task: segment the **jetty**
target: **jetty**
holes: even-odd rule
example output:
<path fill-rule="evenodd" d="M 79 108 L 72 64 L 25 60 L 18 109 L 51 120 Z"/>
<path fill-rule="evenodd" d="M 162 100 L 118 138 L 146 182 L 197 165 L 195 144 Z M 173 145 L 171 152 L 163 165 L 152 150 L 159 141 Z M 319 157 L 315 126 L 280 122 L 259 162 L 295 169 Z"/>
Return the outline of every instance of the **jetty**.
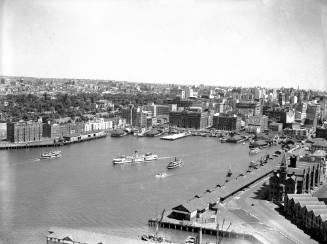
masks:
<path fill-rule="evenodd" d="M 17 149 L 31 148 L 42 147 L 55 147 L 67 145 L 75 143 L 78 143 L 91 140 L 102 138 L 107 136 L 107 133 L 104 131 L 98 131 L 94 132 L 88 132 L 80 134 L 71 134 L 63 137 L 63 140 L 54 139 L 48 138 L 44 138 L 43 140 L 37 141 L 27 142 L 13 143 L 5 141 L 0 142 L 0 150 Z"/>
<path fill-rule="evenodd" d="M 263 243 L 252 233 L 250 234 L 239 225 L 236 229 L 229 231 L 221 231 L 217 234 L 216 226 L 217 224 L 216 219 L 212 220 L 211 216 L 215 214 L 227 200 L 241 191 L 250 187 L 255 183 L 271 174 L 279 165 L 281 155 L 275 158 L 270 158 L 266 157 L 265 162 L 257 168 L 252 168 L 243 174 L 240 174 L 226 182 L 217 182 L 217 185 L 206 190 L 202 193 L 196 195 L 191 199 L 179 204 L 167 212 L 160 224 L 164 228 L 193 232 L 197 232 L 201 225 L 203 234 L 217 235 L 229 238 L 245 239 L 253 243 Z M 156 218 L 148 220 L 148 226 L 153 226 Z M 245 234 L 246 231 L 249 234 Z"/>
<path fill-rule="evenodd" d="M 168 140 L 172 141 L 178 139 L 186 137 L 190 135 L 189 133 L 183 132 L 184 133 L 173 134 L 161 137 L 160 139 L 164 140 Z"/>

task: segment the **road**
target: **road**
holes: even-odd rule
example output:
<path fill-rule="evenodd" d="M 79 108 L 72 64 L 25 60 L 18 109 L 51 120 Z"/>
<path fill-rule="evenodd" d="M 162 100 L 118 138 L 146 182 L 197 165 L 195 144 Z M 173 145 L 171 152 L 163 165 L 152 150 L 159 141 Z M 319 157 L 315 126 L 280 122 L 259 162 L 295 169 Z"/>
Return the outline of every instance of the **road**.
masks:
<path fill-rule="evenodd" d="M 244 222 L 242 225 L 255 235 L 259 239 L 264 239 L 266 243 L 296 244 L 317 244 L 318 242 L 314 240 L 295 225 L 283 216 L 277 211 L 278 206 L 271 202 L 262 199 L 264 192 L 264 184 L 268 184 L 269 177 L 267 177 L 246 190 L 241 192 L 226 202 L 224 207 L 230 211 L 240 222 Z"/>

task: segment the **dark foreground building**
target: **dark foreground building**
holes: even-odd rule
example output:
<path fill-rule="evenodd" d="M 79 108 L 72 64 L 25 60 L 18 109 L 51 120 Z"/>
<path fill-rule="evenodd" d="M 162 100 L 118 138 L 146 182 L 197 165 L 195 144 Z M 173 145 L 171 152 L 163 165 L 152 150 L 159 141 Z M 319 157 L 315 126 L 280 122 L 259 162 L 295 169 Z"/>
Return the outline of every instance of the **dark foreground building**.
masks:
<path fill-rule="evenodd" d="M 38 122 L 27 121 L 25 122 L 24 122 L 7 123 L 7 140 L 11 142 L 18 143 L 29 142 L 36 141 L 40 141 L 42 136 L 42 123 Z"/>
<path fill-rule="evenodd" d="M 297 194 L 310 193 L 313 188 L 319 186 L 323 177 L 323 168 L 325 160 L 320 157 L 317 158 L 313 156 L 312 157 L 308 156 L 304 158 L 299 161 L 297 156 L 294 155 L 290 157 L 290 161 L 288 165 L 285 154 L 282 157 L 281 165 L 279 170 L 275 171 L 269 180 L 270 185 L 269 188 L 269 200 L 280 202 L 283 201 L 286 194 Z"/>

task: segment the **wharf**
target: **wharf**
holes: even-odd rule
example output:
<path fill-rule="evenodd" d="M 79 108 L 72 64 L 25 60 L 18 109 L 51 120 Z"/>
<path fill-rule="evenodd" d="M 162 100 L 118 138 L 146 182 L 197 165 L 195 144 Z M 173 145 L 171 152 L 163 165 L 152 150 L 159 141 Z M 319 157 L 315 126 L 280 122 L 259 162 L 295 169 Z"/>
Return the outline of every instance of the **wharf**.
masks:
<path fill-rule="evenodd" d="M 31 148 L 42 147 L 55 147 L 68 145 L 70 144 L 83 142 L 96 139 L 102 138 L 107 136 L 107 133 L 106 133 L 102 131 L 98 132 L 93 132 L 80 134 L 72 135 L 68 137 L 64 141 L 60 141 L 53 139 L 45 139 L 38 141 L 31 142 L 17 143 L 4 142 L 0 142 L 0 150 L 17 149 Z"/>
<path fill-rule="evenodd" d="M 162 221 L 159 223 L 159 227 L 183 231 L 191 232 L 195 233 L 199 233 L 201 227 L 202 234 L 222 237 L 225 238 L 231 238 L 239 240 L 245 240 L 251 243 L 258 244 L 262 244 L 265 242 L 258 240 L 262 238 L 258 238 L 253 234 L 245 233 L 245 230 L 238 232 L 234 231 L 222 230 L 217 230 L 215 223 L 206 223 L 208 224 L 194 222 L 174 220 L 166 217 L 164 217 Z M 154 228 L 157 224 L 157 218 L 149 219 L 148 225 Z"/>
<path fill-rule="evenodd" d="M 282 155 L 276 156 L 278 157 L 268 159 L 264 164 L 255 169 L 249 170 L 245 173 L 241 174 L 227 182 L 222 182 L 200 194 L 196 195 L 191 199 L 175 207 L 165 215 L 163 219 L 160 223 L 160 226 L 164 228 L 175 229 L 185 231 L 197 232 L 201 226 L 204 234 L 215 235 L 219 235 L 226 238 L 231 238 L 244 239 L 249 241 L 252 243 L 261 243 L 260 238 L 253 233 L 249 234 L 249 229 L 244 229 L 242 225 L 232 225 L 237 228 L 230 231 L 217 230 L 220 231 L 217 233 L 216 220 L 210 223 L 210 216 L 215 215 L 214 212 L 221 208 L 229 199 L 244 190 L 251 187 L 260 180 L 263 179 L 272 173 L 278 167 Z M 199 214 L 199 217 L 194 219 L 190 218 L 190 220 L 179 220 L 174 218 L 176 212 L 178 215 L 180 212 L 181 211 L 194 216 Z M 155 225 L 158 218 L 148 220 L 148 224 L 151 226 Z M 202 220 L 202 222 L 197 222 L 198 218 Z"/>
<path fill-rule="evenodd" d="M 185 132 L 182 133 L 174 134 L 161 137 L 160 139 L 165 140 L 171 140 L 171 141 L 182 138 L 189 136 L 191 135 Z"/>

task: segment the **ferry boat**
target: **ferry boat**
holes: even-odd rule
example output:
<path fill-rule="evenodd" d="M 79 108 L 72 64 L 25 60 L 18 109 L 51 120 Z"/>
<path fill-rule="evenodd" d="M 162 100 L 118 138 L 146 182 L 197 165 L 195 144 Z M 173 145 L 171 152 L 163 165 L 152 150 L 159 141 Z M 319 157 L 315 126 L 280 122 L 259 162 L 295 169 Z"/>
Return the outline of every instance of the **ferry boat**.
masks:
<path fill-rule="evenodd" d="M 139 163 L 147 161 L 152 161 L 158 159 L 158 155 L 155 154 L 150 152 L 145 154 L 139 154 L 137 153 L 139 152 L 135 151 L 134 155 L 129 155 L 125 156 L 125 155 L 118 156 L 118 157 L 113 159 L 113 164 L 128 164 Z"/>
<path fill-rule="evenodd" d="M 146 153 L 144 157 L 144 160 L 147 161 L 157 160 L 158 159 L 158 155 L 151 152 L 147 153 Z"/>
<path fill-rule="evenodd" d="M 159 173 L 155 175 L 157 178 L 163 178 L 167 177 L 167 173 L 163 172 Z"/>
<path fill-rule="evenodd" d="M 57 158 L 61 157 L 61 151 L 52 151 L 48 152 L 42 153 L 40 159 L 48 159 Z"/>
<path fill-rule="evenodd" d="M 121 164 L 132 163 L 133 161 L 132 157 L 130 156 L 121 155 L 113 159 L 113 164 Z"/>
<path fill-rule="evenodd" d="M 178 161 L 176 157 L 175 156 L 175 160 L 170 162 L 167 166 L 167 169 L 173 169 L 178 167 L 182 167 L 184 164 L 184 162 L 183 161 L 179 159 Z"/>

